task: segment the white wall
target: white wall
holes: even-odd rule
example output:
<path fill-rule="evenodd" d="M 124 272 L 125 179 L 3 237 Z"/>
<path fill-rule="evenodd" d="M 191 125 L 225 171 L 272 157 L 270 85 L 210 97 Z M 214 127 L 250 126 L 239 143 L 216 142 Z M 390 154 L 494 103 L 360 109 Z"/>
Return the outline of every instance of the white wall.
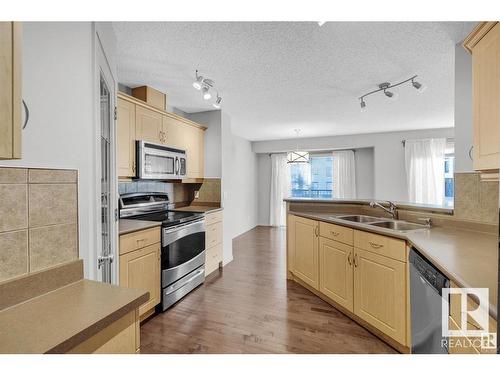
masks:
<path fill-rule="evenodd" d="M 356 171 L 355 175 L 356 181 L 356 193 L 357 198 L 362 199 L 371 199 L 374 195 L 374 184 L 375 180 L 374 171 L 374 149 L 370 147 L 368 148 L 355 149 L 355 161 Z"/>
<path fill-rule="evenodd" d="M 454 111 L 455 131 L 455 172 L 469 172 L 473 171 L 473 164 L 468 152 L 472 146 L 473 139 L 472 112 L 472 57 L 460 44 L 455 47 L 455 107 Z"/>
<path fill-rule="evenodd" d="M 251 229 L 257 225 L 258 212 L 257 203 L 258 192 L 257 185 L 257 177 L 258 173 L 257 166 L 257 156 L 252 150 L 252 146 L 251 142 L 233 134 L 231 128 L 231 120 L 229 116 L 223 113 L 222 116 L 222 202 L 224 209 L 224 265 L 233 260 L 232 249 L 232 239 L 237 236 Z"/>
<path fill-rule="evenodd" d="M 209 111 L 194 113 L 185 113 L 184 117 L 201 124 L 207 126 L 207 130 L 205 132 L 205 138 L 204 157 L 205 161 L 204 168 L 205 177 L 210 178 L 221 178 L 222 172 L 221 137 L 221 110 L 215 110 L 213 111 Z"/>
<path fill-rule="evenodd" d="M 72 23 L 50 22 L 39 23 L 25 22 L 23 26 L 23 97 L 30 108 L 30 119 L 27 127 L 22 134 L 22 159 L 18 161 L 1 161 L 0 166 L 11 166 L 77 169 L 79 174 L 78 204 L 79 208 L 79 241 L 80 257 L 85 259 L 85 272 L 88 278 L 88 254 L 93 248 L 95 235 L 94 224 L 98 216 L 92 203 L 96 195 L 94 159 L 95 152 L 94 125 L 94 91 L 93 28 L 91 22 L 76 22 Z"/>
<path fill-rule="evenodd" d="M 406 178 L 402 140 L 438 137 L 454 138 L 454 128 L 445 128 L 443 129 L 435 129 L 399 132 L 363 134 L 316 138 L 304 138 L 299 141 L 299 148 L 311 151 L 320 151 L 338 149 L 350 149 L 373 148 L 373 174 L 374 186 L 371 198 L 367 196 L 364 198 L 387 199 L 403 202 L 408 200 Z M 259 153 L 285 152 L 291 149 L 295 149 L 297 145 L 297 139 L 288 140 L 260 141 L 252 143 L 254 152 Z M 265 194 L 265 186 L 269 177 L 265 166 L 261 172 L 259 169 L 259 197 L 262 198 Z M 265 214 L 259 211 L 259 223 L 265 222 Z M 365 160 L 364 166 L 370 158 L 367 153 L 361 157 Z M 265 162 L 259 158 L 259 166 L 262 167 Z M 369 189 L 359 193 L 363 195 L 369 194 Z"/>

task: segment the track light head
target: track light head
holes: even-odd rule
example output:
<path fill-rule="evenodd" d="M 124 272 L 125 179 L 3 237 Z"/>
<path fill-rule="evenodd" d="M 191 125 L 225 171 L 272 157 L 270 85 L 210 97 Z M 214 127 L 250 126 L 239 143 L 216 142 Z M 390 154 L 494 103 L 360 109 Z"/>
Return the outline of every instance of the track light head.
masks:
<path fill-rule="evenodd" d="M 420 93 L 424 92 L 426 90 L 426 86 L 414 80 L 412 80 L 412 86 Z"/>
<path fill-rule="evenodd" d="M 206 86 L 204 86 L 202 90 L 203 94 L 203 98 L 206 100 L 212 99 L 210 98 L 212 97 L 209 91 L 209 88 Z"/>
<path fill-rule="evenodd" d="M 388 98 L 392 98 L 394 95 L 395 94 L 389 91 L 385 90 L 384 89 L 384 93 Z"/>
<path fill-rule="evenodd" d="M 213 103 L 213 107 L 217 109 L 220 109 L 221 107 L 220 102 L 221 104 L 222 99 L 217 92 L 217 98 L 215 103 Z"/>
<path fill-rule="evenodd" d="M 366 103 L 363 98 L 359 99 L 361 100 L 360 102 L 361 112 L 365 112 L 367 110 Z"/>
<path fill-rule="evenodd" d="M 198 90 L 201 90 L 203 86 L 203 76 L 199 76 L 198 73 L 197 69 L 196 72 L 196 79 L 193 83 L 193 87 Z"/>

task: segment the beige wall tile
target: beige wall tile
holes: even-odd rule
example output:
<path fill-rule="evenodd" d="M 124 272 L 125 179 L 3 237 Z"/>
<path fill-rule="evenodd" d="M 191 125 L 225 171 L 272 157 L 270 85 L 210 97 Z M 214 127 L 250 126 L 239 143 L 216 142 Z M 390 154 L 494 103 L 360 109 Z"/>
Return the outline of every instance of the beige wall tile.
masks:
<path fill-rule="evenodd" d="M 60 170 L 38 169 L 29 169 L 29 182 L 32 183 L 68 183 L 77 183 L 77 172 L 73 170 Z"/>
<path fill-rule="evenodd" d="M 23 229 L 28 227 L 28 207 L 27 194 L 28 188 L 26 184 L 0 184 L 0 232 Z"/>
<path fill-rule="evenodd" d="M 0 184 L 17 184 L 26 183 L 27 181 L 27 169 L 13 168 L 0 168 Z"/>
<path fill-rule="evenodd" d="M 59 264 L 74 260 L 78 258 L 78 248 L 77 243 L 78 239 L 77 230 L 77 224 L 63 224 L 30 229 L 29 242 L 29 250 L 30 272 L 32 272 Z"/>
<path fill-rule="evenodd" d="M 77 221 L 77 184 L 29 184 L 29 226 L 32 227 L 66 223 L 73 223 Z"/>
<path fill-rule="evenodd" d="M 0 233 L 0 281 L 9 279 L 28 273 L 28 231 L 26 230 Z"/>

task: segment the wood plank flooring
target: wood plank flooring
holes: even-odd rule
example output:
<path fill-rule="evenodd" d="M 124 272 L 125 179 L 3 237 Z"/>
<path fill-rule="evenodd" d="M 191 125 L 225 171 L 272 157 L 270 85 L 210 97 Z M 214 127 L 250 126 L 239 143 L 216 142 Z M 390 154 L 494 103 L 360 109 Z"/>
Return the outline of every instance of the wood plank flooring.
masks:
<path fill-rule="evenodd" d="M 295 282 L 286 280 L 285 249 L 285 230 L 271 227 L 257 227 L 234 240 L 233 245 L 234 260 L 225 267 L 223 271 L 210 275 L 206 282 L 170 309 L 153 317 L 141 326 L 141 353 L 396 353 L 393 349 L 352 320 Z"/>

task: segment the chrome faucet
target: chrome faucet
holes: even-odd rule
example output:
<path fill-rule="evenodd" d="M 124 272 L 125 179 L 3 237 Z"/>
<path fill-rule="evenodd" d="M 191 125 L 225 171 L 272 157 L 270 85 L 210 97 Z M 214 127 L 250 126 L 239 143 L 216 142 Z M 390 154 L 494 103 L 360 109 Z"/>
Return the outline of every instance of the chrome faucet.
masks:
<path fill-rule="evenodd" d="M 397 206 L 392 202 L 390 201 L 385 201 L 388 203 L 389 207 L 389 208 L 384 207 L 382 204 L 375 201 L 371 201 L 369 206 L 373 208 L 378 207 L 380 208 L 391 215 L 393 219 L 397 220 L 398 218 Z"/>

